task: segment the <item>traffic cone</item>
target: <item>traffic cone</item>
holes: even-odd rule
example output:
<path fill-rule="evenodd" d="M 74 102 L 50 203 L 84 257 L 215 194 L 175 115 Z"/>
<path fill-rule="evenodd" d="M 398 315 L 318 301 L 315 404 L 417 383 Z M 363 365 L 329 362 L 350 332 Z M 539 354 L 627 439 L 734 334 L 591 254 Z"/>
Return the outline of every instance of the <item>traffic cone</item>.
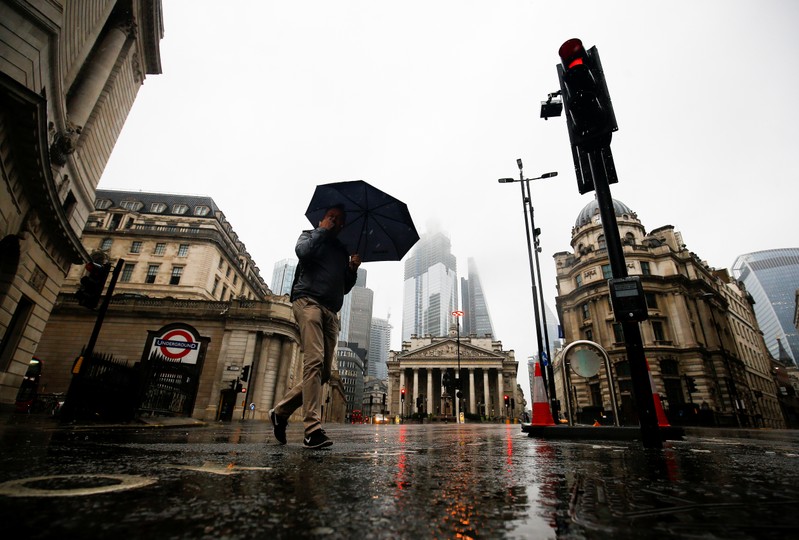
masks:
<path fill-rule="evenodd" d="M 531 426 L 553 426 L 555 425 L 547 399 L 539 363 L 535 363 L 532 414 Z"/>
<path fill-rule="evenodd" d="M 670 424 L 667 419 L 658 393 L 657 393 L 654 381 L 650 371 L 648 361 L 646 361 L 648 374 L 653 396 L 654 405 L 656 413 L 659 428 L 660 427 L 670 427 Z"/>

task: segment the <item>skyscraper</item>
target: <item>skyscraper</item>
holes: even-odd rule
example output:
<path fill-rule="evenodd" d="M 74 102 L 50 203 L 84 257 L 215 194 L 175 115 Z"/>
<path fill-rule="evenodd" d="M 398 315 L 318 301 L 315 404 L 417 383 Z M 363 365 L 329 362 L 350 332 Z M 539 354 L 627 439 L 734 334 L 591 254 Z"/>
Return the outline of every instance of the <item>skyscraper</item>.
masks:
<path fill-rule="evenodd" d="M 482 288 L 475 262 L 473 258 L 468 258 L 467 262 L 468 272 L 468 278 L 461 278 L 461 286 L 462 308 L 464 312 L 462 332 L 466 335 L 475 335 L 479 337 L 484 337 L 488 335 L 494 336 L 493 329 L 487 304 Z"/>
<path fill-rule="evenodd" d="M 366 287 L 367 270 L 359 268 L 357 272 L 356 284 L 349 293 L 345 296 L 340 315 L 341 326 L 339 336 L 339 341 L 344 341 L 351 350 L 361 358 L 363 365 L 367 366 L 368 359 L 367 354 L 371 330 L 373 298 L 374 292 Z"/>
<path fill-rule="evenodd" d="M 402 334 L 402 339 L 406 341 L 413 335 L 422 335 L 442 336 L 447 334 L 452 317 L 450 313 L 457 308 L 457 269 L 456 258 L 451 252 L 451 241 L 443 232 L 434 232 L 423 235 L 405 263 Z"/>
<path fill-rule="evenodd" d="M 371 333 L 369 344 L 368 365 L 368 375 L 373 378 L 384 380 L 387 378 L 387 367 L 386 363 L 389 355 L 391 331 L 392 327 L 388 319 L 376 318 L 372 318 Z"/>
<path fill-rule="evenodd" d="M 770 353 L 775 358 L 780 358 L 780 341 L 796 365 L 799 358 L 799 335 L 793 324 L 793 318 L 796 305 L 795 295 L 799 285 L 799 248 L 788 248 L 761 251 L 740 255 L 733 264 L 732 271 L 735 278 L 743 282 L 747 290 L 755 300 L 754 311 Z"/>
<path fill-rule="evenodd" d="M 298 263 L 297 259 L 284 259 L 275 263 L 271 284 L 271 289 L 274 295 L 288 295 L 290 292 L 296 269 Z"/>

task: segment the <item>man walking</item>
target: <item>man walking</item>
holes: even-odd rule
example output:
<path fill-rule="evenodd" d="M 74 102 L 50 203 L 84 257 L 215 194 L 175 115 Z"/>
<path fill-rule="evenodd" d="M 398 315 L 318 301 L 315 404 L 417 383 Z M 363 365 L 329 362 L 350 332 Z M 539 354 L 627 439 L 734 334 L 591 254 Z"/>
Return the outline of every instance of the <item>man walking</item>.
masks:
<path fill-rule="evenodd" d="M 301 346 L 304 357 L 302 381 L 288 391 L 285 396 L 269 413 L 276 439 L 282 444 L 286 444 L 286 429 L 290 415 L 301 406 L 303 407 L 304 445 L 308 449 L 324 448 L 333 444 L 321 427 L 322 385 L 330 379 L 332 362 L 339 333 L 338 312 L 343 304 L 343 298 L 354 286 L 361 261 L 359 254 L 350 255 L 345 247 L 337 238 L 345 223 L 345 212 L 341 206 L 330 207 L 315 230 L 302 231 L 294 250 L 299 260 L 291 292 L 292 309 L 300 328 Z"/>

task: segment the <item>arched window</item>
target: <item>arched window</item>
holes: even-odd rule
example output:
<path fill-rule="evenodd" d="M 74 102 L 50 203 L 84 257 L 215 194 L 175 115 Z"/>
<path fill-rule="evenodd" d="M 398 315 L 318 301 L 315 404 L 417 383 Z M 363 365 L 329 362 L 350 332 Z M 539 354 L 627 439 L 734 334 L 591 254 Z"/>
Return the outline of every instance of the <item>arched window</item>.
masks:
<path fill-rule="evenodd" d="M 599 249 L 605 249 L 606 247 L 605 236 L 600 234 L 597 240 Z"/>

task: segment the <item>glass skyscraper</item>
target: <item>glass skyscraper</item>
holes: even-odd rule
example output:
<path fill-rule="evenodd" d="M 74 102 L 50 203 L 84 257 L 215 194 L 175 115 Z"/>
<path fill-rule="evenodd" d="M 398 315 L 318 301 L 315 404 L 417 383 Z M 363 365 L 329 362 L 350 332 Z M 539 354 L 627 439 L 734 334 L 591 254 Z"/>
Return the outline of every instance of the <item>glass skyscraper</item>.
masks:
<path fill-rule="evenodd" d="M 451 252 L 451 241 L 443 232 L 424 234 L 414 247 L 412 253 L 405 261 L 402 333 L 402 339 L 407 341 L 413 335 L 447 336 L 452 318 L 451 314 L 457 307 L 457 269 L 456 258 Z"/>
<path fill-rule="evenodd" d="M 464 314 L 462 321 L 462 333 L 465 335 L 475 335 L 480 338 L 489 335 L 495 337 L 488 307 L 478 274 L 475 262 L 472 258 L 467 258 L 468 278 L 461 278 L 461 285 L 462 307 Z"/>
<path fill-rule="evenodd" d="M 734 277 L 742 282 L 755 301 L 754 310 L 768 349 L 774 358 L 779 359 L 780 355 L 779 347 L 780 343 L 796 364 L 799 357 L 799 335 L 793 323 L 796 306 L 796 292 L 799 287 L 799 248 L 788 248 L 761 251 L 742 255 L 735 260 L 732 269 Z"/>
<path fill-rule="evenodd" d="M 274 295 L 288 295 L 290 292 L 298 262 L 297 259 L 284 259 L 275 263 L 272 276 L 271 289 Z"/>
<path fill-rule="evenodd" d="M 369 343 L 368 366 L 368 376 L 383 380 L 387 380 L 387 363 L 389 354 L 391 331 L 392 327 L 387 319 L 372 317 L 371 334 Z"/>

